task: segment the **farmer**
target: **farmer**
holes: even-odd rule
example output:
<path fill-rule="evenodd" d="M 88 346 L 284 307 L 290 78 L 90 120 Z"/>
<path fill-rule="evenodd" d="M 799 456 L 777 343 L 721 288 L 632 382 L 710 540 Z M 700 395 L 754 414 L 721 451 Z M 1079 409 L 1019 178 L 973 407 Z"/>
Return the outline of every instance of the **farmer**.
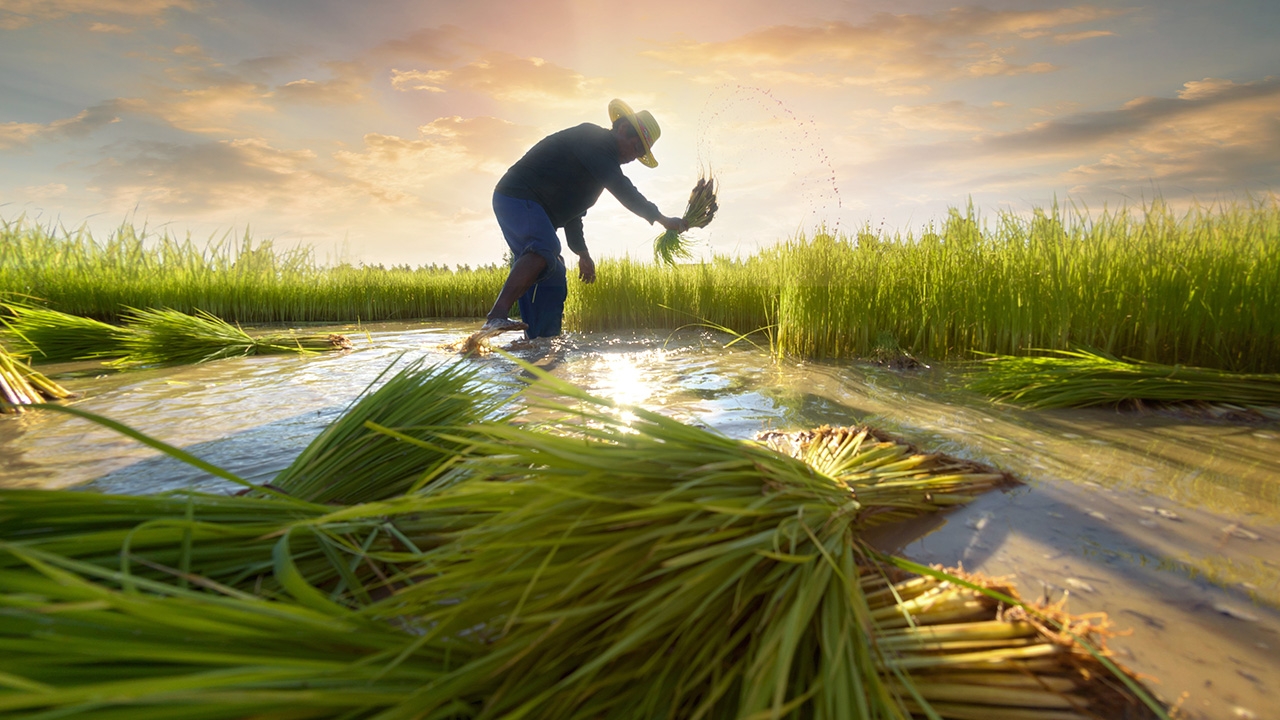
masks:
<path fill-rule="evenodd" d="M 508 170 L 498 183 L 493 196 L 493 210 L 514 259 L 509 275 L 480 332 L 486 335 L 524 329 L 526 338 L 559 336 L 567 291 L 566 272 L 556 228 L 564 228 L 567 246 L 578 256 L 578 275 L 585 284 L 595 281 L 595 264 L 586 247 L 583 230 L 583 216 L 606 188 L 627 209 L 652 223 L 656 221 L 666 229 L 684 233 L 689 227 L 682 219 L 663 216 L 655 205 L 646 199 L 621 171 L 621 166 L 637 159 L 650 168 L 658 166 L 651 147 L 661 134 L 658 124 L 646 109 L 636 113 L 624 101 L 615 99 L 607 106 L 612 123 L 611 130 L 587 123 L 552 134 L 539 142 Z M 507 316 L 518 299 L 522 323 Z"/>

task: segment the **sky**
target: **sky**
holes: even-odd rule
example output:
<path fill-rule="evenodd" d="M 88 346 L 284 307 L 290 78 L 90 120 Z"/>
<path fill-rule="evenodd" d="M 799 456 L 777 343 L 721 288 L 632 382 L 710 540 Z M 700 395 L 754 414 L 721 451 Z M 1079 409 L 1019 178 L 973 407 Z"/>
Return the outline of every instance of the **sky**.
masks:
<path fill-rule="evenodd" d="M 971 203 L 985 219 L 1057 204 L 1098 212 L 1161 200 L 1177 208 L 1268 197 L 1280 189 L 1280 8 L 1275 0 L 1176 0 L 1080 3 L 1051 0 L 996 0 L 969 5 L 919 0 L 650 0 L 646 2 L 396 0 L 0 0 L 0 220 L 90 232 L 102 241 L 122 224 L 200 241 L 245 235 L 282 247 L 311 246 L 320 262 L 474 265 L 500 262 L 506 249 L 491 211 L 492 189 L 505 170 L 540 138 L 586 121 L 606 126 L 611 98 L 651 111 L 661 127 L 655 170 L 629 163 L 623 171 L 666 215 L 679 215 L 700 172 L 719 181 L 719 213 L 710 227 L 689 232 L 697 257 L 738 256 L 817 230 L 916 232 Z M 658 228 L 627 212 L 606 192 L 584 221 L 592 256 L 650 258 Z"/>

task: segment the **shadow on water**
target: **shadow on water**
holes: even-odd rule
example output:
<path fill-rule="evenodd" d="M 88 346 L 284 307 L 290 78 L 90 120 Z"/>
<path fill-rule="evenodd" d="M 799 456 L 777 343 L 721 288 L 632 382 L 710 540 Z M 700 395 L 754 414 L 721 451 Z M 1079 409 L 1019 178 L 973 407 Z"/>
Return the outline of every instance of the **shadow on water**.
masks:
<path fill-rule="evenodd" d="M 1125 634 L 1110 641 L 1122 662 L 1161 681 L 1156 690 L 1170 702 L 1186 690 L 1192 717 L 1250 717 L 1249 712 L 1275 706 L 1275 691 L 1280 685 L 1280 613 L 1277 609 L 1278 546 L 1274 534 L 1241 537 L 1222 532 L 1222 519 L 1210 513 L 1181 507 L 1165 516 L 1133 507 L 1123 491 L 1035 482 L 1022 492 L 989 494 L 913 535 L 909 528 L 887 546 L 921 562 L 963 568 L 1011 580 L 1027 600 L 1066 601 L 1075 613 L 1105 612 Z"/>
<path fill-rule="evenodd" d="M 772 396 L 793 407 L 795 425 L 860 421 L 898 435 L 926 449 L 993 464 L 1027 480 L 1025 488 L 985 495 L 966 507 L 875 533 L 876 544 L 920 561 L 1010 578 L 1026 599 L 1066 600 L 1075 613 L 1105 612 L 1125 634 L 1110 643 L 1124 663 L 1161 681 L 1156 690 L 1169 702 L 1188 692 L 1182 706 L 1190 717 L 1219 718 L 1261 717 L 1280 704 L 1280 497 L 1280 435 L 1274 426 L 1247 426 L 1100 410 L 1036 412 L 994 405 L 956 388 L 945 372 L 898 373 L 863 365 L 813 364 L 783 381 Z"/>

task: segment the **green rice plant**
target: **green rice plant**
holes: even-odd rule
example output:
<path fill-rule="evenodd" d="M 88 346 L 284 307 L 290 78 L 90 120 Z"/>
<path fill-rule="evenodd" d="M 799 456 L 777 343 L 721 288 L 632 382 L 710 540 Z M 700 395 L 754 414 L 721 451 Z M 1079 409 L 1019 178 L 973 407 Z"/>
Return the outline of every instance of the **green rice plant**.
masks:
<path fill-rule="evenodd" d="M 123 718 L 357 718 L 392 712 L 458 663 L 467 661 L 475 646 L 465 639 L 431 639 L 415 636 L 392 624 L 373 622 L 336 606 L 323 612 L 286 602 L 267 602 L 235 591 L 222 596 L 139 579 L 41 551 L 0 543 L 0 555 L 15 559 L 0 570 L 0 718 L 68 717 Z M 458 700 L 447 705 L 452 717 L 472 715 L 473 706 Z"/>
<path fill-rule="evenodd" d="M 111 363 L 120 366 L 169 365 L 206 362 L 231 357 L 281 353 L 311 353 L 328 350 L 350 349 L 351 343 L 345 336 L 327 333 L 311 334 L 276 333 L 256 337 L 206 312 L 198 310 L 194 316 L 172 310 L 142 310 L 130 308 L 125 319 L 131 332 L 120 339 L 125 355 Z"/>
<path fill-rule="evenodd" d="M 17 353 L 42 362 L 57 362 L 100 359 L 120 357 L 125 354 L 124 341 L 132 332 L 128 329 L 34 305 L 10 302 L 0 304 L 6 315 L 0 315 L 0 322 L 6 327 L 0 336 Z"/>
<path fill-rule="evenodd" d="M 506 269 L 497 265 L 469 268 L 353 266 L 345 263 L 329 265 L 318 262 L 311 248 L 279 248 L 270 241 L 255 241 L 246 233 L 238 242 L 228 234 L 200 244 L 125 223 L 103 241 L 83 229 L 69 231 L 40 226 L 21 219 L 0 222 L 0 291 L 35 296 L 64 312 L 110 322 L 120 321 L 123 308 L 169 308 L 193 314 L 198 308 L 229 321 L 245 324 L 370 321 L 440 317 L 483 317 L 506 278 Z"/>
<path fill-rule="evenodd" d="M 1036 408 L 1083 407 L 1132 403 L 1223 403 L 1246 407 L 1280 407 L 1280 375 L 1235 373 L 1205 368 L 1163 365 L 1157 363 L 1120 360 L 1105 354 L 1081 350 L 1070 351 L 1060 350 L 1047 355 L 1028 357 L 995 356 L 971 365 L 965 382 L 969 388 L 986 394 L 998 401 L 1005 401 Z"/>
<path fill-rule="evenodd" d="M 920 234 L 890 237 L 865 229 L 852 238 L 820 234 L 761 252 L 762 264 L 780 277 L 779 342 L 785 354 L 801 357 L 868 357 L 885 332 L 904 350 L 921 358 L 960 358 L 975 351 L 1020 356 L 1036 348 L 1063 349 L 1086 346 L 1145 361 L 1199 366 L 1242 372 L 1280 371 L 1280 315 L 1266 310 L 1275 307 L 1275 290 L 1280 284 L 1280 206 L 1272 199 L 1240 205 L 1193 209 L 1180 217 L 1158 202 L 1136 212 L 1125 208 L 1095 217 L 1053 208 L 1036 210 L 1026 218 L 1006 212 L 989 225 L 973 210 L 953 210 L 945 222 Z"/>
<path fill-rule="evenodd" d="M 700 264 L 688 264 L 665 268 L 627 258 L 600 260 L 595 284 L 576 286 L 566 302 L 565 324 L 575 330 L 596 332 L 640 328 L 675 330 L 694 322 L 744 335 L 776 324 L 778 299 L 781 289 L 781 278 L 757 262 L 716 258 Z"/>
<path fill-rule="evenodd" d="M 716 196 L 715 180 L 712 176 L 700 176 L 691 193 L 682 218 L 688 225 L 690 229 L 706 227 L 713 219 L 718 207 Z M 682 234 L 668 230 L 654 240 L 654 256 L 655 262 L 669 266 L 674 265 L 677 259 L 692 259 L 692 253 L 689 247 L 690 243 Z"/>
<path fill-rule="evenodd" d="M 397 496 L 422 492 L 450 483 L 449 469 L 465 455 L 474 424 L 504 418 L 499 411 L 515 390 L 497 382 L 479 383 L 476 370 L 457 361 L 428 367 L 417 359 L 355 402 L 266 487 L 239 498 L 191 493 L 149 497 L 113 497 L 89 493 L 51 494 L 28 491 L 0 491 L 0 536 L 109 567 L 133 571 L 151 579 L 203 577 L 226 587 L 247 588 L 275 597 L 283 593 L 280 573 L 298 573 L 310 585 L 326 587 L 331 602 L 366 603 L 402 557 L 398 553 L 432 546 L 436 537 L 457 521 L 444 513 L 423 516 L 410 499 Z M 184 461 L 198 462 L 174 448 L 108 420 L 75 409 L 77 415 L 111 426 Z M 361 510 L 330 516 L 332 503 L 351 504 L 365 502 Z M 385 506 L 368 506 L 371 500 L 389 500 Z"/>
<path fill-rule="evenodd" d="M 411 362 L 385 382 L 381 387 L 360 397 L 272 481 L 272 485 L 289 494 L 312 502 L 350 504 L 384 499 L 421 490 L 450 477 L 444 472 L 468 452 L 473 425 L 500 417 L 501 409 L 516 391 L 494 382 L 481 383 L 476 368 L 458 360 L 426 367 L 421 359 Z"/>
<path fill-rule="evenodd" d="M 419 561 L 421 553 L 436 546 L 443 535 L 484 514 L 476 511 L 462 517 L 444 512 L 429 513 L 420 497 L 411 496 L 342 509 L 275 496 L 267 497 L 181 492 L 152 496 L 120 496 L 86 492 L 64 493 L 35 490 L 0 489 L 0 537 L 17 549 L 51 553 L 118 573 L 120 582 L 128 590 L 144 580 L 232 595 L 239 593 L 326 609 L 331 606 L 361 608 L 389 590 L 388 579 L 401 573 L 401 565 Z M 22 557 L 0 553 L 0 568 L 23 566 Z"/>

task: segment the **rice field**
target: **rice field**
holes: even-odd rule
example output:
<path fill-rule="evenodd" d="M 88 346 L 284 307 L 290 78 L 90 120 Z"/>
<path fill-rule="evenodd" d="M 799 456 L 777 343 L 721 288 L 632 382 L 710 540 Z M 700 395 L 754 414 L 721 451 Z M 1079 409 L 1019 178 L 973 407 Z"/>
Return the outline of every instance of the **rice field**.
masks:
<path fill-rule="evenodd" d="M 235 242 L 225 237 L 202 244 L 125 225 L 102 241 L 85 231 L 55 231 L 18 220 L 0 226 L 0 293 L 37 297 L 58 311 L 115 323 L 131 308 L 170 308 L 189 313 L 199 310 L 237 324 L 369 321 L 439 317 L 479 317 L 488 309 L 505 279 L 505 267 L 448 269 L 432 265 L 417 268 L 320 264 L 309 248 L 277 249 L 270 240 L 255 241 L 248 235 Z"/>
<path fill-rule="evenodd" d="M 196 702 L 213 718 L 289 710 L 295 716 L 495 716 L 555 706 L 557 716 L 846 716 L 861 702 L 859 717 L 993 717 L 1015 704 L 1034 717 L 1114 716 L 1106 699 L 1081 685 L 1027 687 L 973 698 L 973 663 L 1022 661 L 1062 652 L 1062 637 L 1009 615 L 1001 579 L 934 578 L 920 612 L 955 611 L 1017 637 L 954 637 L 956 657 L 943 662 L 915 625 L 942 622 L 904 609 L 932 571 L 919 561 L 1016 575 L 1049 606 L 1051 582 L 1086 595 L 1103 588 L 1113 610 L 1197 622 L 1273 623 L 1274 570 L 1250 564 L 1267 554 L 1276 509 L 1268 430 L 1253 432 L 1228 470 L 1215 470 L 1239 432 L 1196 438 L 1223 451 L 1169 457 L 1168 466 L 1197 468 L 1168 487 L 1145 481 L 1165 428 L 1136 433 L 1131 459 L 1125 434 L 1111 427 L 1088 440 L 1061 414 L 1023 442 L 1018 418 L 944 377 L 941 391 L 870 376 L 823 397 L 823 371 L 805 369 L 794 409 L 777 400 L 792 362 L 733 375 L 722 359 L 752 343 L 752 361 L 875 358 L 899 354 L 946 361 L 989 357 L 986 394 L 1013 399 L 1035 378 L 1040 406 L 1061 405 L 1064 357 L 1090 383 L 1106 372 L 1151 394 L 1183 382 L 1243 391 L 1241 405 L 1272 405 L 1280 377 L 1280 207 L 1274 199 L 1176 214 L 1162 205 L 1093 217 L 1056 207 L 984 220 L 970 206 L 917 233 L 816 232 L 746 256 L 672 266 L 626 258 L 600 261 L 598 283 L 572 286 L 565 325 L 607 350 L 562 353 L 571 336 L 541 347 L 560 370 L 525 400 L 534 414 L 509 425 L 507 375 L 485 359 L 369 379 L 371 389 L 303 449 L 294 437 L 317 422 L 345 376 L 367 372 L 371 358 L 453 352 L 402 331 L 335 358 L 232 358 L 239 370 L 174 371 L 154 356 L 121 377 L 65 375 L 84 400 L 55 414 L 82 417 L 98 402 L 173 436 L 173 446 L 117 424 L 108 426 L 193 465 L 198 483 L 157 464 L 164 481 L 188 491 L 210 480 L 257 486 L 248 495 L 122 496 L 0 490 L 10 528 L 0 545 L 0 602 L 28 614 L 0 626 L 0 644 L 30 654 L 0 665 L 0 717 L 40 709 L 57 716 L 102 709 L 80 704 L 109 686 L 159 717 L 183 717 Z M 191 323 L 353 323 L 483 316 L 505 278 L 505 268 L 324 266 L 308 249 L 282 249 L 247 236 L 199 244 L 124 226 L 105 240 L 16 221 L 0 226 L 0 300 L 11 332 L 31 302 L 73 316 L 90 349 L 53 334 L 17 351 L 22 356 L 100 361 L 108 338 L 132 333 L 148 313 L 180 325 L 158 345 L 175 346 Z M 856 539 L 878 528 L 965 504 L 1005 476 L 976 474 L 967 458 L 929 469 L 914 449 L 866 432 L 839 434 L 823 455 L 785 457 L 701 428 L 702 418 L 743 418 L 756 431 L 811 416 L 810 426 L 877 413 L 884 424 L 910 405 L 921 438 L 954 423 L 962 454 L 1005 458 L 1034 479 L 1053 475 L 1053 437 L 1092 490 L 1070 493 L 1058 481 L 1031 494 L 986 495 L 951 523 L 947 543 L 917 535 L 905 561 Z M 49 412 L 34 411 L 5 427 L 8 484 L 55 486 L 83 482 L 59 469 L 56 483 L 40 481 L 42 447 L 54 448 L 59 468 L 77 465 Z M 647 381 L 691 397 L 690 425 L 642 408 L 646 398 L 599 398 L 572 384 L 575 371 L 629 395 L 646 388 L 644 362 L 670 363 L 668 343 L 685 327 L 706 329 L 716 358 L 702 362 L 692 350 Z M 140 662 L 139 645 L 99 643 L 145 614 L 182 628 L 217 614 L 228 626 L 163 647 L 164 627 L 146 644 L 147 662 L 117 672 L 120 651 Z M 52 661 L 29 619 L 72 618 L 56 630 L 97 653 L 94 674 L 80 677 Z M 217 416 L 234 415 L 246 443 L 261 431 L 285 433 L 243 457 L 252 477 L 198 459 L 228 438 Z M 1145 582 L 1198 595 L 1194 610 L 1161 610 L 1108 570 L 1145 568 L 1153 557 L 1171 561 Z M 248 663 L 257 646 L 228 644 L 236 625 L 277 630 L 280 648 L 301 637 L 311 644 Z M 66 507 L 151 506 L 108 529 L 97 514 L 73 533 Z M 1223 647 L 1196 646 L 1269 672 L 1235 626 Z M 321 615 L 361 631 L 364 645 L 312 631 Z M 626 330 L 667 336 L 610 363 Z M 72 430 L 101 466 L 119 442 Z M 1150 671 L 1166 658 L 1154 638 L 1135 646 Z M 154 494 L 145 460 L 118 470 Z M 216 674 L 219 683 L 178 698 L 167 690 Z M 226 324 L 216 334 L 237 347 L 253 338 Z M 79 470 L 111 492 L 107 466 Z M 537 411 L 563 413 L 562 424 L 538 426 Z M 320 665 L 325 693 L 299 664 Z M 398 636 L 406 617 L 430 632 Z M 1075 379 L 1067 394 L 1101 397 Z M 258 596 L 284 608 L 266 618 Z M 889 566 L 916 576 L 889 582 Z M 204 591 L 226 596 L 206 607 Z"/>
<path fill-rule="evenodd" d="M 1271 198 L 1176 213 L 1158 202 L 1136 211 L 1104 212 L 1095 216 L 1056 206 L 1037 210 L 1027 217 L 1005 214 L 983 219 L 971 206 L 917 232 L 884 233 L 865 228 L 851 235 L 821 231 L 790 240 L 746 258 L 717 258 L 672 268 L 630 258 L 601 260 L 595 285 L 571 285 L 565 328 L 580 331 L 638 328 L 668 329 L 699 323 L 744 335 L 779 355 L 810 359 L 868 358 L 887 345 L 924 359 L 973 359 L 976 353 L 1024 355 L 1034 351 L 1087 348 L 1122 358 L 1251 373 L 1280 373 L 1280 204 Z M 102 242 L 83 232 L 54 231 L 17 219 L 0 229 L 0 291 L 37 297 L 63 312 L 114 322 L 128 306 L 207 312 L 236 323 L 367 322 L 398 319 L 482 317 L 506 277 L 498 264 L 479 268 L 324 266 L 306 249 L 276 249 L 269 240 L 222 240 L 202 245 L 124 226 Z"/>
<path fill-rule="evenodd" d="M 83 398 L 71 407 L 114 417 L 243 479 L 296 497 L 225 498 L 232 481 L 152 452 L 67 414 L 31 411 L 0 426 L 0 486 L 51 487 L 88 482 L 87 492 L 43 492 L 40 502 L 56 520 L 166 502 L 157 492 L 174 491 L 163 511 L 124 512 L 114 540 L 87 524 L 96 544 L 62 536 L 39 542 L 23 528 L 21 552 L 48 567 L 47 551 L 117 572 L 119 538 L 129 537 L 129 571 L 142 599 L 101 586 L 119 583 L 58 559 L 56 568 L 82 577 L 62 587 L 34 576 L 18 556 L 0 558 L 23 584 L 20 600 L 35 592 L 52 604 L 15 620 L 13 633 L 28 633 L 26 619 L 56 608 L 68 631 L 117 624 L 122 612 L 163 616 L 170 596 L 196 614 L 214 612 L 174 579 L 189 578 L 191 593 L 214 588 L 267 594 L 292 611 L 313 610 L 288 585 L 309 601 L 373 595 L 376 569 L 332 560 L 362 555 L 401 566 L 415 547 L 433 559 L 422 571 L 434 574 L 455 556 L 462 571 L 477 558 L 472 548 L 448 547 L 434 522 L 454 522 L 457 510 L 483 524 L 467 531 L 493 571 L 476 569 L 436 587 L 451 598 L 469 595 L 478 606 L 520 602 L 534 623 L 564 617 L 566 626 L 530 625 L 513 642 L 548 638 L 513 669 L 578 667 L 579 629 L 651 619 L 659 606 L 638 597 L 634 613 L 583 619 L 561 611 L 542 585 L 567 590 L 593 540 L 655 537 L 662 552 L 684 553 L 684 529 L 729 522 L 738 505 L 766 502 L 758 487 L 738 486 L 738 442 L 670 446 L 690 431 L 639 410 L 613 418 L 618 452 L 635 453 L 657 428 L 665 450 L 646 462 L 605 462 L 575 436 L 536 444 L 527 429 L 544 418 L 531 397 L 519 426 L 493 425 L 495 445 L 474 468 L 493 480 L 460 483 L 448 458 L 460 447 L 483 449 L 483 392 L 456 393 L 470 379 L 513 380 L 518 369 L 498 355 L 467 359 L 467 374 L 435 375 L 429 387 L 387 378 L 386 366 L 404 353 L 434 362 L 457 358 L 446 346 L 472 330 L 468 322 L 396 323 L 356 335 L 351 354 L 272 355 L 106 375 L 72 375 L 65 382 Z M 1267 682 L 1278 667 L 1254 641 L 1276 628 L 1274 570 L 1265 563 L 1276 547 L 1273 431 L 1163 423 L 1149 428 L 1101 411 L 1047 413 L 994 407 L 933 372 L 899 373 L 861 363 L 779 363 L 742 343 L 726 349 L 718 332 L 585 333 L 512 351 L 593 394 L 745 440 L 766 429 L 852 423 L 862 417 L 922 447 L 1000 463 L 1033 483 L 1009 493 L 988 493 L 936 520 L 954 537 L 927 536 L 903 553 L 913 560 L 1006 578 L 1028 598 L 1071 598 L 1071 613 L 1105 611 L 1126 635 L 1112 639 L 1123 664 L 1161 681 L 1155 688 L 1170 703 L 1187 687 L 1197 704 L 1228 698 L 1246 708 L 1266 707 L 1240 669 Z M 481 684 L 484 658 L 430 642 L 401 657 L 387 628 L 369 627 L 366 642 L 340 647 L 341 637 L 260 615 L 273 607 L 220 604 L 245 627 L 272 627 L 307 643 L 238 644 L 238 635 L 184 633 L 182 648 L 163 644 L 169 625 L 139 628 L 148 639 L 145 670 L 187 687 L 189 678 L 218 676 L 224 684 L 180 699 L 214 705 L 261 688 L 257 673 L 222 673 L 169 661 L 173 654 L 252 653 L 255 666 L 282 672 L 305 662 L 334 669 L 322 694 L 281 686 L 292 702 L 339 715 L 347 703 L 399 705 L 418 689 L 409 677 L 430 678 L 447 669 L 468 685 L 449 697 L 491 696 L 494 686 Z M 86 676 L 31 673 L 17 657 L 3 671 L 58 688 L 58 693 L 15 691 L 18 716 L 113 681 L 146 691 L 144 677 L 106 677 L 116 654 L 136 649 L 76 633 L 74 642 L 104 652 Z M 369 493 L 394 487 L 410 492 L 428 487 L 445 492 L 439 506 L 376 506 L 363 519 L 331 505 L 379 501 Z M 785 569 L 807 572 L 805 534 L 795 548 L 746 545 L 722 567 L 747 569 L 780 554 Z M 648 497 L 686 491 L 702 515 L 679 506 L 649 526 L 616 521 L 611 510 L 660 518 Z M 670 481 L 680 462 L 738 494 L 708 502 L 707 485 L 686 488 Z M 959 688 L 945 666 L 916 687 L 936 708 Z M 404 658 L 393 675 L 347 674 L 381 651 Z M 568 398 L 574 426 L 606 423 L 576 397 Z M 219 494 L 215 506 L 243 519 L 223 523 L 200 495 L 189 502 L 186 489 Z M 641 563 L 628 560 L 591 566 L 607 573 L 640 573 Z M 515 701 L 545 687 L 539 680 L 502 691 Z M 9 514 L 12 527 L 45 524 L 26 510 Z M 885 642 L 909 642 L 905 629 L 887 628 L 875 634 Z M 806 509 L 803 517 L 821 540 L 830 525 Z M 884 455 L 880 470 L 897 476 L 906 457 Z M 360 401 L 361 387 L 380 385 L 384 403 Z M 297 586 L 286 556 L 322 597 Z M 745 516 L 720 532 L 750 530 L 758 520 Z M 859 487 L 854 499 L 875 504 L 875 488 Z M 688 647 L 691 653 L 731 646 L 718 640 Z M 642 588 L 620 583 L 625 608 Z M 621 543 L 617 552 L 640 559 L 642 546 Z M 534 538 L 527 522 L 546 517 L 546 531 Z M 533 465 L 555 468 L 547 478 L 523 474 Z M 672 576 L 672 588 L 699 580 L 697 575 Z M 329 454 L 326 441 L 340 442 L 354 451 Z M 878 517 L 911 508 L 895 499 Z M 616 677 L 586 674 L 584 688 Z M 952 500 L 951 492 L 930 492 L 933 504 Z M 1238 522 L 1225 546 L 1219 529 Z M 508 616 L 495 619 L 494 632 L 505 631 Z M 445 616 L 458 605 L 431 604 Z M 94 607 L 79 607 L 92 590 Z M 275 507 L 282 519 L 258 514 Z"/>

